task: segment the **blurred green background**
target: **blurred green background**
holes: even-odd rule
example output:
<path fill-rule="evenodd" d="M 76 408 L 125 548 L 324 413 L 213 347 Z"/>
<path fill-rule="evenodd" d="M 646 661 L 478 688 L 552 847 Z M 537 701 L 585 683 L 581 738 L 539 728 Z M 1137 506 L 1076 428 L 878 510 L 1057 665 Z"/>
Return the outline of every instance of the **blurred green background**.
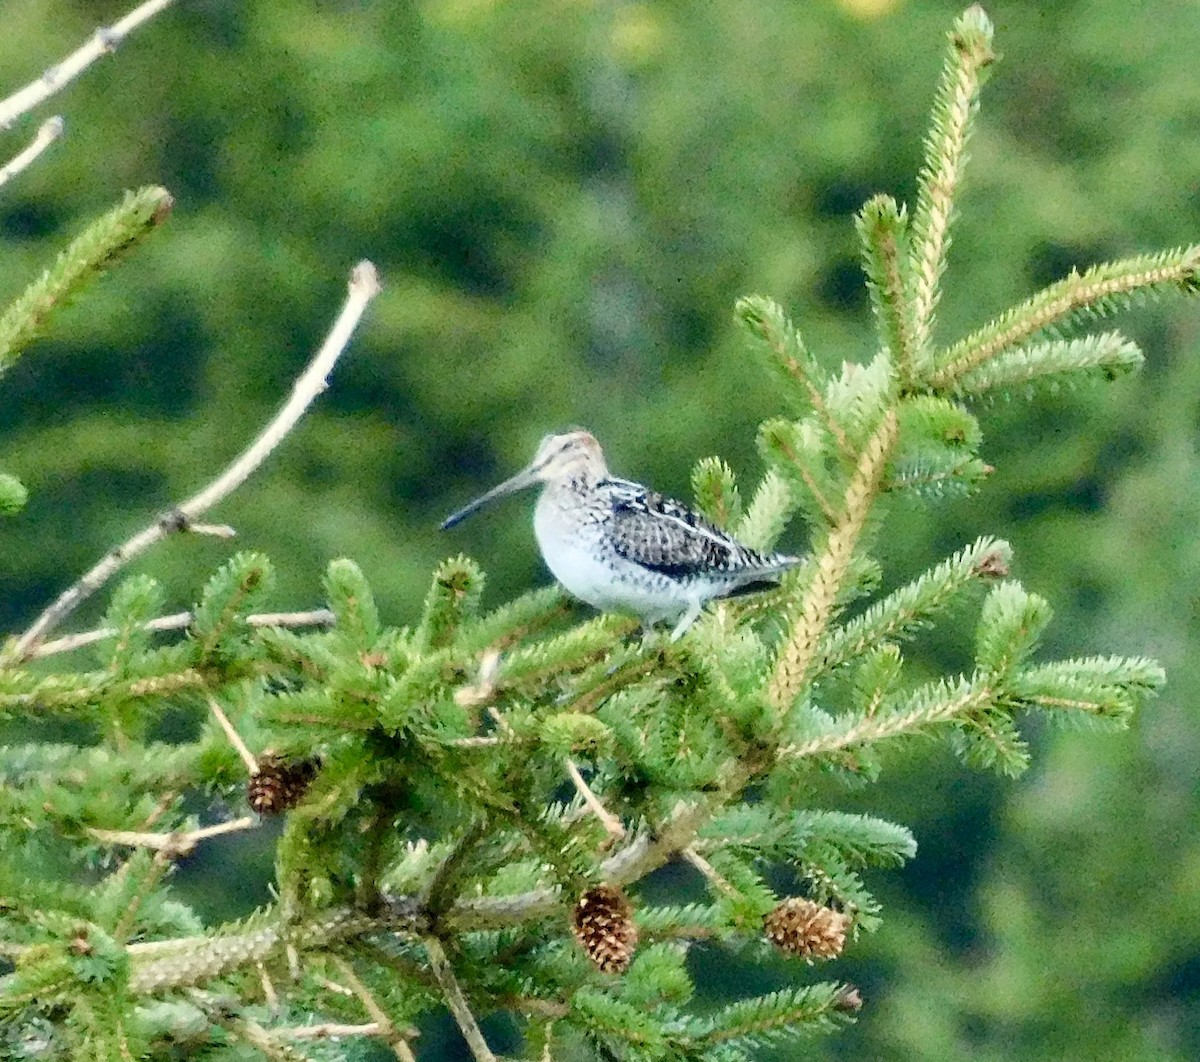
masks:
<path fill-rule="evenodd" d="M 265 550 L 280 566 L 279 607 L 312 606 L 327 559 L 349 554 L 365 569 L 391 622 L 412 620 L 437 560 L 461 547 L 489 569 L 491 602 L 546 580 L 521 501 L 443 535 L 439 518 L 525 461 L 543 432 L 583 423 L 599 436 L 616 471 L 683 496 L 696 458 L 719 452 L 753 485 L 755 423 L 775 410 L 769 378 L 745 352 L 730 315 L 737 295 L 767 293 L 792 310 L 810 345 L 832 364 L 872 353 L 851 213 L 877 190 L 911 198 L 945 34 L 959 6 L 930 0 L 662 0 L 391 0 L 182 0 L 0 142 L 7 159 L 50 112 L 66 115 L 68 137 L 0 194 L 0 301 L 12 298 L 84 223 L 137 184 L 164 183 L 178 199 L 166 228 L 67 313 L 2 382 L 0 464 L 31 488 L 29 508 L 0 525 L 0 629 L 13 632 L 100 554 L 219 471 L 275 410 L 332 318 L 355 260 L 374 259 L 387 287 L 316 408 L 252 482 L 211 515 L 238 527 L 238 546 Z M 912 826 L 921 851 L 906 870 L 875 874 L 886 924 L 830 968 L 753 968 L 720 947 L 696 948 L 693 963 L 709 996 L 831 975 L 857 981 L 867 1002 L 857 1028 L 813 1045 L 808 1059 L 1198 1059 L 1200 1050 L 1200 671 L 1193 645 L 1200 577 L 1200 303 L 1157 303 L 1117 322 L 1147 351 L 1147 370 L 1132 381 L 983 409 L 986 459 L 998 469 L 981 496 L 945 507 L 897 511 L 882 540 L 889 585 L 903 580 L 985 531 L 1012 540 L 1018 577 L 1057 607 L 1046 654 L 1149 653 L 1168 666 L 1169 689 L 1124 735 L 1035 730 L 1035 767 L 1017 782 L 969 773 L 936 743 L 909 748 L 855 804 Z M 1076 0 L 1054 3 L 991 3 L 1001 61 L 986 91 L 940 316 L 941 338 L 951 339 L 1074 266 L 1200 239 L 1200 4 Z M 14 90 L 125 10 L 112 0 L 3 0 L 0 93 Z M 179 892 L 212 917 L 241 913 L 265 899 L 270 855 L 244 843 L 182 868 Z M 163 579 L 181 609 L 231 548 L 226 542 L 178 536 L 137 566 Z M 459 1044 L 431 1029 L 447 1060 L 467 1057 Z M 921 646 L 930 669 L 947 655 L 935 636 Z"/>

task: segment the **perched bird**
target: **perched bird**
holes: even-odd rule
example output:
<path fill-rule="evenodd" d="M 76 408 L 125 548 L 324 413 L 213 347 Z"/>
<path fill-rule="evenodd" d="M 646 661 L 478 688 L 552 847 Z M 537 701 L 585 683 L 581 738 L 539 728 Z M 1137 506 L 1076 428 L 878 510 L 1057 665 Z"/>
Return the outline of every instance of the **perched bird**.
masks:
<path fill-rule="evenodd" d="M 677 621 L 671 636 L 674 641 L 695 621 L 706 601 L 763 590 L 776 584 L 782 573 L 799 563 L 799 558 L 775 553 L 763 554 L 748 548 L 689 508 L 636 483 L 611 477 L 598 441 L 584 429 L 544 437 L 530 465 L 447 518 L 441 526 L 447 530 L 495 498 L 541 483 L 543 488 L 535 509 L 534 529 L 543 558 L 555 577 L 571 594 L 601 610 L 634 613 L 646 627 L 667 620 Z"/>

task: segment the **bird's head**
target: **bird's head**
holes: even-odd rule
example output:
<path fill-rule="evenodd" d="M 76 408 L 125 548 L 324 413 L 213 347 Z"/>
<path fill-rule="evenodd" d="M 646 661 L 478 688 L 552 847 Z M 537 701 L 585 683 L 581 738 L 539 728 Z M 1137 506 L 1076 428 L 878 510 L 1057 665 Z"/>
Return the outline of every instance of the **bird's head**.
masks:
<path fill-rule="evenodd" d="M 591 433 L 582 429 L 573 429 L 563 433 L 544 437 L 529 465 L 512 477 L 493 488 L 446 519 L 441 525 L 443 530 L 453 526 L 489 502 L 499 497 L 539 483 L 554 484 L 583 479 L 594 482 L 607 476 L 607 468 L 600 445 Z"/>

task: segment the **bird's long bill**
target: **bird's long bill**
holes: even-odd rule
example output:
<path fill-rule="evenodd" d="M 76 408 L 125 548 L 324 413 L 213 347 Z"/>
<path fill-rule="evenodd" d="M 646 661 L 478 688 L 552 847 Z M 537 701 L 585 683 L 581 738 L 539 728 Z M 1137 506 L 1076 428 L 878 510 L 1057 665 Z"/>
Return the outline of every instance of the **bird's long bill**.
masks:
<path fill-rule="evenodd" d="M 445 519 L 440 526 L 443 531 L 454 526 L 496 498 L 529 487 L 538 481 L 533 466 L 529 466 L 509 479 L 501 483 Z"/>

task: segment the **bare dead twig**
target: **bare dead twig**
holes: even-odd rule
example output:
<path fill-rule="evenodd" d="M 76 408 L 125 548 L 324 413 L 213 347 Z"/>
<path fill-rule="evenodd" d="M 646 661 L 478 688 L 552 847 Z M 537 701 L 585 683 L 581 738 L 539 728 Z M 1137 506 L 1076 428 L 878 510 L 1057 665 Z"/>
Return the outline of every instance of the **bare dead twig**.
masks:
<path fill-rule="evenodd" d="M 212 714 L 243 761 L 249 775 L 254 776 L 259 772 L 259 761 L 246 745 L 244 741 L 223 710 L 212 695 L 208 693 L 207 698 L 210 710 Z"/>
<path fill-rule="evenodd" d="M 31 142 L 27 146 L 0 169 L 0 187 L 22 172 L 36 160 L 45 150 L 61 137 L 64 129 L 64 119 L 60 116 L 55 116 L 42 123 Z"/>
<path fill-rule="evenodd" d="M 453 972 L 441 942 L 435 937 L 426 937 L 423 941 L 431 966 L 447 1004 L 459 1027 L 476 1062 L 497 1062 L 496 1057 L 487 1044 L 465 996 Z"/>
<path fill-rule="evenodd" d="M 94 62 L 106 55 L 111 54 L 128 34 L 171 4 L 172 0 L 146 0 L 111 26 L 97 29 L 85 43 L 57 64 L 45 70 L 38 78 L 0 102 L 0 130 L 9 128 L 17 118 L 32 110 L 72 81 Z"/>
<path fill-rule="evenodd" d="M 607 810 L 583 777 L 574 761 L 569 756 L 565 761 L 565 765 L 572 782 L 589 809 L 601 823 L 611 839 L 620 840 L 626 836 L 626 830 L 619 818 Z"/>
<path fill-rule="evenodd" d="M 329 626 L 335 624 L 335 617 L 331 610 L 323 609 L 289 612 L 253 614 L 246 616 L 245 620 L 248 625 L 254 627 L 282 627 Z M 118 631 L 114 628 L 98 628 L 66 636 L 36 645 L 29 654 L 30 659 L 40 658 L 76 650 L 117 635 Z M 186 611 L 152 619 L 143 625 L 144 630 L 155 632 L 185 630 L 194 619 L 192 612 Z"/>
<path fill-rule="evenodd" d="M 169 858 L 187 855 L 202 841 L 218 835 L 250 829 L 258 825 L 258 820 L 253 816 L 245 816 L 241 818 L 185 832 L 162 833 L 88 828 L 89 835 L 105 843 L 133 847 L 143 847 L 157 850 Z"/>
<path fill-rule="evenodd" d="M 46 634 L 74 611 L 76 607 L 130 561 L 173 532 L 192 528 L 193 521 L 241 485 L 283 440 L 317 396 L 326 389 L 328 377 L 366 309 L 380 289 L 376 269 L 366 259 L 356 266 L 350 278 L 347 300 L 319 351 L 293 386 L 292 395 L 256 439 L 219 476 L 199 492 L 111 551 L 53 602 L 4 653 L 0 662 L 9 665 L 27 660 Z"/>
<path fill-rule="evenodd" d="M 727 897 L 735 897 L 737 892 L 729 881 L 714 868 L 692 845 L 680 852 L 684 859 L 704 875 L 712 886 Z"/>
<path fill-rule="evenodd" d="M 361 1001 L 376 1030 L 374 1034 L 385 1042 L 401 1062 L 415 1062 L 413 1054 L 408 1041 L 416 1036 L 417 1030 L 408 1028 L 398 1029 L 368 988 L 357 975 L 349 961 L 340 956 L 335 956 L 333 960 L 352 991 Z"/>

